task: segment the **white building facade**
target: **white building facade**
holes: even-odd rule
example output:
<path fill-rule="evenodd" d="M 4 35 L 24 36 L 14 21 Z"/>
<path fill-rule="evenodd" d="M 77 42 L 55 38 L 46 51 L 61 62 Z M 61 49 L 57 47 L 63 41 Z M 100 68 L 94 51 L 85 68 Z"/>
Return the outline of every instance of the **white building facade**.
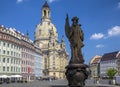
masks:
<path fill-rule="evenodd" d="M 118 51 L 110 53 L 108 53 L 104 54 L 101 59 L 100 64 L 100 76 L 102 77 L 106 77 L 107 76 L 106 72 L 109 68 L 113 68 L 117 70 L 118 70 L 118 66 L 117 62 L 118 60 L 118 56 L 120 52 Z"/>
<path fill-rule="evenodd" d="M 0 26 L 0 75 L 9 75 L 7 76 L 14 75 L 21 75 L 21 44 L 20 40 L 12 29 L 7 29 L 2 26 Z"/>
<path fill-rule="evenodd" d="M 35 69 L 34 70 L 35 74 L 35 78 L 38 79 L 41 77 L 42 77 L 42 55 L 41 51 L 37 46 L 35 50 L 34 56 L 35 60 L 34 58 Z"/>
<path fill-rule="evenodd" d="M 15 29 L 13 28 L 7 28 L 3 26 L 0 26 L 0 77 L 1 79 L 2 75 L 6 75 L 5 76 L 10 78 L 15 76 L 16 75 L 23 78 L 24 79 L 28 81 L 34 80 L 35 76 L 36 67 L 37 67 L 39 68 L 38 73 L 39 71 L 39 75 L 41 75 L 42 70 L 41 66 L 42 68 L 41 51 L 38 47 L 36 47 L 33 42 L 33 41 L 30 40 L 28 36 L 26 36 Z M 37 66 L 36 64 L 37 61 Z"/>

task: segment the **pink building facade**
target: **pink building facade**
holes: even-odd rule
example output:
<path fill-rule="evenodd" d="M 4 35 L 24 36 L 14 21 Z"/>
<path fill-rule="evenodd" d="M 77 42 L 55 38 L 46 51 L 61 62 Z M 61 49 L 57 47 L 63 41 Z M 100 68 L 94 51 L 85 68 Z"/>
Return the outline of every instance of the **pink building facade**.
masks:
<path fill-rule="evenodd" d="M 34 45 L 31 43 L 29 43 L 24 40 L 22 40 L 22 65 L 21 63 L 22 69 L 22 75 L 23 79 L 26 79 L 28 81 L 34 80 Z"/>

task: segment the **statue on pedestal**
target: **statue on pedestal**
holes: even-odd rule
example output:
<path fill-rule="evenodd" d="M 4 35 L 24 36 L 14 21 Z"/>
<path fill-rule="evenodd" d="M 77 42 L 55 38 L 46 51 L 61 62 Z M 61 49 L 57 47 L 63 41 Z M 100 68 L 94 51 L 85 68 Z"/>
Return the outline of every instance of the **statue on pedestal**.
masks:
<path fill-rule="evenodd" d="M 80 87 L 78 86 L 83 87 L 85 85 L 85 81 L 88 77 L 88 65 L 84 64 L 84 60 L 82 54 L 81 49 L 84 45 L 83 42 L 84 38 L 84 34 L 81 28 L 81 25 L 79 24 L 78 23 L 79 18 L 75 17 L 72 18 L 72 26 L 69 25 L 69 23 L 68 14 L 67 14 L 65 26 L 65 32 L 68 39 L 70 43 L 71 51 L 71 58 L 68 66 L 66 66 L 66 70 L 67 68 L 65 75 L 66 73 L 66 79 L 67 77 L 69 87 Z"/>

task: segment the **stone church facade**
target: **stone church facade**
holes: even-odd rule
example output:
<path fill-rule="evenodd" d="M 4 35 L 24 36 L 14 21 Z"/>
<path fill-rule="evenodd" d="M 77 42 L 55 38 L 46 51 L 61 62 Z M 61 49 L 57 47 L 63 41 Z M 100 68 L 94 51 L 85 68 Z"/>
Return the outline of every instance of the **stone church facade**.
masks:
<path fill-rule="evenodd" d="M 35 38 L 34 44 L 38 46 L 41 50 L 43 54 L 42 56 L 42 60 L 43 75 L 46 76 L 50 76 L 58 78 L 65 78 L 65 67 L 68 63 L 68 54 L 66 50 L 66 46 L 64 41 L 64 37 L 63 36 L 60 43 L 58 40 L 58 35 L 57 30 L 55 26 L 51 21 L 50 16 L 50 8 L 47 2 L 46 1 L 42 7 L 42 15 L 41 22 L 37 25 L 34 36 Z"/>

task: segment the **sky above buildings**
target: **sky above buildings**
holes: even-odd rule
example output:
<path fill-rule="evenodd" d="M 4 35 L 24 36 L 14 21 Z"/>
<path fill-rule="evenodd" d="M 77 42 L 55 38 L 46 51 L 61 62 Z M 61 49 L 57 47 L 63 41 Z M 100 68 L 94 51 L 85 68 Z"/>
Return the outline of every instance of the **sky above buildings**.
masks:
<path fill-rule="evenodd" d="M 68 40 L 65 35 L 64 27 L 65 23 L 66 14 L 67 12 L 69 16 L 69 20 L 70 24 L 72 24 L 71 19 L 75 16 L 79 17 L 79 23 L 83 26 L 81 26 L 84 33 L 84 42 L 85 46 L 82 48 L 82 52 L 85 59 L 85 63 L 87 63 L 88 64 L 92 57 L 93 57 L 96 55 L 101 55 L 101 56 L 105 53 L 116 51 L 120 50 L 120 0 L 47 0 L 51 10 L 51 19 L 53 24 L 55 24 L 59 35 L 59 43 L 61 40 L 63 34 L 64 36 L 66 45 L 68 53 L 70 54 L 70 49 Z M 0 25 L 5 25 L 3 26 L 10 28 L 8 27 L 17 28 L 15 29 L 25 34 L 26 34 L 28 30 L 30 38 L 30 39 L 34 40 L 34 32 L 36 28 L 36 25 L 40 23 L 41 21 L 41 8 L 45 1 L 46 0 L 0 0 Z"/>

